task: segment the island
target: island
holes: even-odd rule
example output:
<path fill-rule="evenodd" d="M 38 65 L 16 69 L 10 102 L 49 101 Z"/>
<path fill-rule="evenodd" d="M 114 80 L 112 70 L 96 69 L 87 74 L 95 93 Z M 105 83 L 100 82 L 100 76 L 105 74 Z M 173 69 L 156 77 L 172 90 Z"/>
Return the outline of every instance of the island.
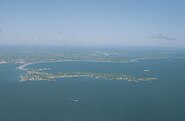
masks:
<path fill-rule="evenodd" d="M 54 81 L 58 78 L 74 78 L 85 77 L 99 79 L 116 80 L 125 80 L 131 82 L 136 82 L 147 81 L 151 81 L 158 80 L 158 78 L 150 77 L 135 77 L 135 76 L 122 73 L 105 73 L 89 72 L 67 72 L 51 73 L 41 72 L 34 70 L 30 70 L 32 71 L 29 71 L 25 74 L 21 76 L 20 82 L 31 81 Z M 43 70 L 41 69 L 36 69 L 39 70 Z"/>

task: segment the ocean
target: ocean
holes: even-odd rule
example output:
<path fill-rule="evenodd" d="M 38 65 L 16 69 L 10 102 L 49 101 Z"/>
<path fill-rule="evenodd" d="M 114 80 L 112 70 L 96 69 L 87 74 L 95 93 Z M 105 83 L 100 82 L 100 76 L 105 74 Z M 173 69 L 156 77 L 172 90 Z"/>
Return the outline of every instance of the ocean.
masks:
<path fill-rule="evenodd" d="M 160 79 L 158 80 L 150 82 L 139 82 L 139 83 L 120 80 L 116 80 L 96 79 L 84 77 L 85 78 L 63 78 L 53 81 L 19 82 L 20 75 L 26 73 L 16 68 L 21 65 L 15 64 L 0 64 L 0 121 L 185 121 L 185 60 L 178 58 L 169 58 L 165 59 L 142 60 L 137 62 L 127 63 L 90 62 L 80 61 L 57 62 L 51 63 L 39 63 L 27 66 L 26 68 L 51 68 L 51 70 L 45 70 L 45 72 L 57 73 L 58 72 L 90 72 L 113 73 L 125 73 L 130 75 L 134 75 L 138 77 L 156 77 Z M 150 70 L 146 72 L 143 70 Z"/>

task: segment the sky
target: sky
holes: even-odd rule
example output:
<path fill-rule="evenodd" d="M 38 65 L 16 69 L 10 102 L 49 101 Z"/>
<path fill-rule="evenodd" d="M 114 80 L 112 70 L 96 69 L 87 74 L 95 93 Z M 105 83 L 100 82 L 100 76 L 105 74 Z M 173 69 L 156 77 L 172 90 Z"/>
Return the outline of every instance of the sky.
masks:
<path fill-rule="evenodd" d="M 81 46 L 79 45 L 88 46 L 150 46 L 169 47 L 173 46 L 178 47 L 185 47 L 185 0 L 0 0 L 0 45 L 7 44 L 15 45 L 19 44 L 28 45 L 74 45 Z"/>

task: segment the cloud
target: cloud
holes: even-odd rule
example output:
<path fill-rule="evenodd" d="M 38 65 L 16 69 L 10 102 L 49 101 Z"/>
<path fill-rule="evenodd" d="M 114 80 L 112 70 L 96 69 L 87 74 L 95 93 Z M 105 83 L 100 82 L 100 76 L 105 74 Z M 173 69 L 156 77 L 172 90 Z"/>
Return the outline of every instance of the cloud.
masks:
<path fill-rule="evenodd" d="M 73 35 L 72 38 L 77 38 L 77 36 L 75 35 Z"/>
<path fill-rule="evenodd" d="M 39 39 L 38 37 L 36 37 L 32 39 L 36 40 L 40 40 Z"/>
<path fill-rule="evenodd" d="M 0 33 L 2 33 L 2 31 L 4 30 L 0 29 Z"/>
<path fill-rule="evenodd" d="M 60 31 L 59 33 L 58 31 L 58 34 L 62 34 L 64 33 Z"/>
<path fill-rule="evenodd" d="M 21 37 L 18 37 L 14 39 L 18 40 L 27 40 L 27 38 Z"/>
<path fill-rule="evenodd" d="M 8 40 L 10 38 L 6 37 L 3 37 L 4 40 Z"/>
<path fill-rule="evenodd" d="M 158 34 L 150 37 L 154 39 L 167 40 L 178 40 L 175 38 L 168 37 L 168 35 L 166 35 L 162 34 Z"/>
<path fill-rule="evenodd" d="M 10 38 L 6 37 L 0 37 L 0 41 L 1 39 L 4 40 L 8 40 Z"/>

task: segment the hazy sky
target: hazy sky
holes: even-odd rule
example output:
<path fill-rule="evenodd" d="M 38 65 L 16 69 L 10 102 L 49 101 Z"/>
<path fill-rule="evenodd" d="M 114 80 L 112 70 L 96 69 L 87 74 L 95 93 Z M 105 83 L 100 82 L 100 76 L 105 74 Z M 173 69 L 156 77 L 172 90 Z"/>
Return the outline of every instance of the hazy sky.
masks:
<path fill-rule="evenodd" d="M 178 46 L 176 47 L 185 46 L 185 0 L 0 0 L 0 44 L 30 44 L 75 45 L 98 45 L 103 46 L 107 45 L 134 46 Z"/>

